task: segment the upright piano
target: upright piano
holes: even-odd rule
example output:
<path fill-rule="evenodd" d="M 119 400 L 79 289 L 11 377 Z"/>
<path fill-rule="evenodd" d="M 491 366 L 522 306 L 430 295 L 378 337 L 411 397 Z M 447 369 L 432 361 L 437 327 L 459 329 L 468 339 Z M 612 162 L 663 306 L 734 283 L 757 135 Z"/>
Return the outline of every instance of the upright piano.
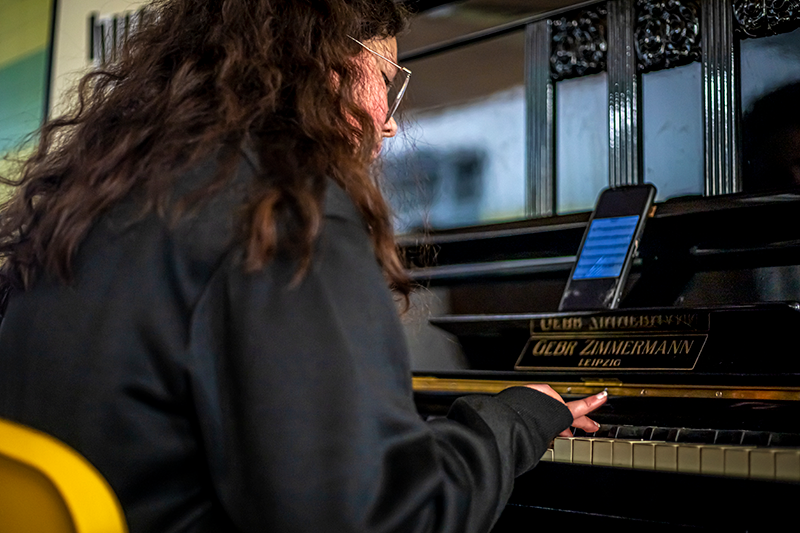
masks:
<path fill-rule="evenodd" d="M 429 317 L 430 326 L 458 347 L 458 363 L 414 370 L 415 399 L 422 416 L 440 416 L 458 395 L 496 392 L 510 386 L 533 382 L 548 383 L 568 401 L 607 389 L 610 400 L 592 417 L 602 425 L 595 435 L 577 431 L 572 439 L 557 438 L 539 466 L 520 477 L 495 532 L 518 531 L 548 526 L 583 525 L 618 531 L 672 531 L 681 528 L 712 531 L 755 531 L 797 526 L 795 506 L 800 500 L 800 358 L 796 338 L 800 330 L 800 192 L 678 198 L 659 204 L 648 223 L 619 310 L 558 313 L 558 303 L 590 214 L 584 213 L 405 237 L 401 243 L 413 276 L 441 299 L 443 312 Z"/>

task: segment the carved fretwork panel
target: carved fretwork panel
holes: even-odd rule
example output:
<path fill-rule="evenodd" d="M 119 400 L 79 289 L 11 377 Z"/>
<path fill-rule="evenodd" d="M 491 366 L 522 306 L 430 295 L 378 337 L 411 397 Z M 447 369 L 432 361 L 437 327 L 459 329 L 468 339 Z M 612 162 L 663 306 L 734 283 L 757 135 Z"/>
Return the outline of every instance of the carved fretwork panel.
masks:
<path fill-rule="evenodd" d="M 698 2 L 691 0 L 636 0 L 635 41 L 637 56 L 637 70 L 641 72 L 663 69 L 698 61 L 701 57 L 700 26 L 700 8 Z"/>
<path fill-rule="evenodd" d="M 604 3 L 578 12 L 569 13 L 559 18 L 551 19 L 552 29 L 550 60 L 551 73 L 552 79 L 556 81 L 600 72 L 606 69 L 608 43 L 607 38 L 607 10 Z"/>
<path fill-rule="evenodd" d="M 760 37 L 792 31 L 800 26 L 800 0 L 733 0 L 733 13 L 738 23 L 737 31 L 751 37 Z"/>

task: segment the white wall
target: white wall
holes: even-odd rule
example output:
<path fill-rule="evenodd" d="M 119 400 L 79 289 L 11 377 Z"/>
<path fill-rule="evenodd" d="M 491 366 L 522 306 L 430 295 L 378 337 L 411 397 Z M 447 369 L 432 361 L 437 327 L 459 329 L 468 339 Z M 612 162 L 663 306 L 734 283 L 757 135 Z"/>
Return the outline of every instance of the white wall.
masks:
<path fill-rule="evenodd" d="M 56 116 L 61 111 L 65 110 L 74 86 L 90 65 L 88 48 L 89 44 L 89 18 L 92 12 L 98 12 L 101 16 L 137 10 L 148 1 L 139 0 L 59 0 L 56 21 L 53 64 L 52 69 L 53 78 L 50 102 L 51 116 Z"/>

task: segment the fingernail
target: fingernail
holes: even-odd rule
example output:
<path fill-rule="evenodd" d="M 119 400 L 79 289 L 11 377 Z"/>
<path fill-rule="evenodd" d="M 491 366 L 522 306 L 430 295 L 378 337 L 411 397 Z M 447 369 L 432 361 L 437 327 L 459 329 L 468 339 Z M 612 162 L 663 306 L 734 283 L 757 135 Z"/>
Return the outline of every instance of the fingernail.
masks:
<path fill-rule="evenodd" d="M 596 396 L 598 399 L 602 399 L 606 397 L 608 394 L 606 390 L 604 390 L 596 395 Z"/>
<path fill-rule="evenodd" d="M 598 422 L 594 421 L 593 422 L 597 428 L 600 428 L 600 424 Z"/>

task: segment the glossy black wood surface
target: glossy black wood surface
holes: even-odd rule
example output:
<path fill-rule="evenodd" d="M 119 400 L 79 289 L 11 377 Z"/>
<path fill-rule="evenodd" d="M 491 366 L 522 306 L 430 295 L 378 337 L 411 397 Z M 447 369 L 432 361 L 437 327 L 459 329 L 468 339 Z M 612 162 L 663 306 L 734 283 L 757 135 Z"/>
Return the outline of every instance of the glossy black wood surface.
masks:
<path fill-rule="evenodd" d="M 455 379 L 530 382 L 579 381 L 597 376 L 567 372 L 517 372 L 512 367 L 527 338 L 528 314 L 554 312 L 590 214 L 579 214 L 438 232 L 425 236 L 407 236 L 401 240 L 411 271 L 421 283 L 449 289 L 451 317 L 437 320 L 458 336 L 470 368 L 460 371 L 423 372 L 418 375 Z M 800 484 L 556 463 L 543 463 L 518 479 L 512 498 L 493 531 L 499 533 L 569 527 L 592 528 L 599 531 L 771 531 L 794 521 L 794 503 L 800 495 Z M 791 192 L 767 195 L 741 194 L 710 198 L 679 198 L 658 205 L 655 215 L 648 221 L 632 276 L 621 304 L 621 310 L 658 307 L 680 310 L 688 297 L 699 308 L 708 299 L 710 308 L 725 310 L 746 304 L 763 304 L 762 296 L 747 285 L 760 269 L 800 265 L 800 193 Z M 695 372 L 650 372 L 603 374 L 624 383 L 655 383 L 679 387 L 708 383 L 776 387 L 800 386 L 800 371 L 794 338 L 800 328 L 794 303 L 771 303 L 782 311 L 771 326 L 753 326 L 746 314 L 727 314 L 725 330 L 709 340 L 713 355 Z M 594 416 L 600 423 L 797 433 L 800 408 L 795 401 L 741 401 L 726 399 L 613 397 Z M 424 415 L 443 415 L 459 392 L 416 391 L 417 406 Z M 466 315 L 505 315 L 499 322 L 475 329 Z M 517 325 L 508 315 L 519 314 Z M 727 300 L 717 296 L 728 290 Z"/>
<path fill-rule="evenodd" d="M 800 484 L 773 482 L 687 474 L 543 462 L 528 473 L 518 478 L 510 502 L 493 530 L 496 533 L 551 530 L 556 528 L 575 527 L 597 531 L 630 532 L 702 531 L 729 532 L 792 530 L 796 527 L 796 503 L 800 494 Z"/>
<path fill-rule="evenodd" d="M 639 257 L 635 270 L 639 274 L 631 282 L 622 307 L 649 307 L 672 304 L 691 275 L 697 271 L 800 264 L 800 225 L 796 222 L 800 207 L 800 192 L 786 192 L 767 195 L 740 194 L 708 198 L 694 197 L 677 198 L 657 205 L 655 215 L 648 221 L 639 250 Z M 538 277 L 545 279 L 555 273 L 565 280 L 572 263 L 556 262 L 555 258 L 572 257 L 576 254 L 589 218 L 589 212 L 576 214 L 435 232 L 425 235 L 409 235 L 398 238 L 412 273 L 417 279 L 435 284 L 474 283 L 484 279 L 505 279 L 512 277 L 534 280 Z M 516 271 L 512 266 L 487 273 L 482 272 L 478 265 L 531 259 L 553 260 L 550 265 L 544 262 L 537 268 Z M 473 268 L 473 274 L 466 268 L 453 277 L 436 275 L 436 269 L 456 265 Z"/>

